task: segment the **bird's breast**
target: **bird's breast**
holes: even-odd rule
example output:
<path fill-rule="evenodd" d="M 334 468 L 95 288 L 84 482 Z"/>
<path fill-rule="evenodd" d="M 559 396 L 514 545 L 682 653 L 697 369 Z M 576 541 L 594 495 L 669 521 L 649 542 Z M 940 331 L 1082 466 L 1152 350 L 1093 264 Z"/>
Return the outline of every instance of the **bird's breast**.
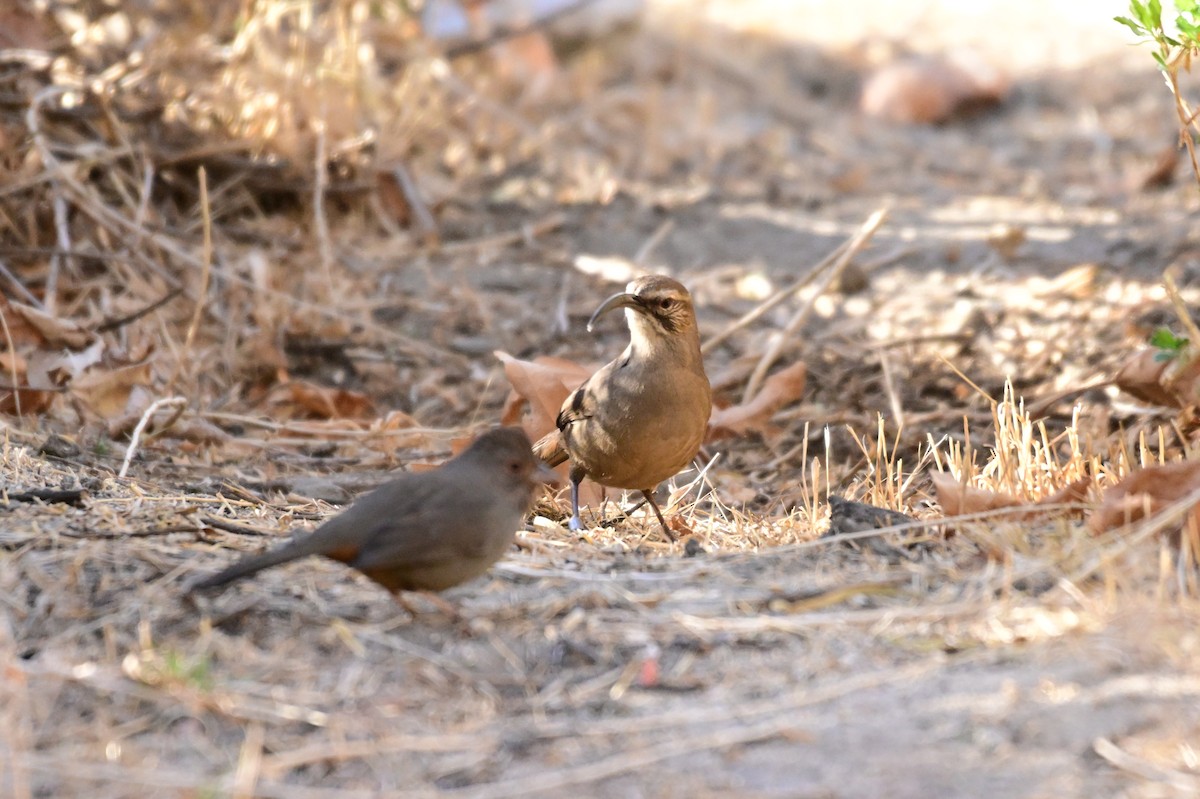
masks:
<path fill-rule="evenodd" d="M 608 486 L 633 489 L 651 488 L 687 467 L 696 454 L 704 438 L 710 413 L 710 389 L 704 375 L 656 373 L 652 370 L 639 370 L 644 380 L 630 380 L 628 373 L 623 370 L 613 373 L 594 415 L 564 432 L 570 457 L 590 478 Z"/>

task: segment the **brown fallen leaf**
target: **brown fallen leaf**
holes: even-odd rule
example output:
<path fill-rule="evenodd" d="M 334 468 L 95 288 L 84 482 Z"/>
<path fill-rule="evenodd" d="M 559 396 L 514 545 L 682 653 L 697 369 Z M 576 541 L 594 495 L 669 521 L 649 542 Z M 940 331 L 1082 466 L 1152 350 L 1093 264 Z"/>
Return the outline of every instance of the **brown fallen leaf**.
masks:
<path fill-rule="evenodd" d="M 55 317 L 45 312 L 21 303 L 11 302 L 8 308 L 14 313 L 29 327 L 36 331 L 42 339 L 42 343 L 50 348 L 64 347 L 73 350 L 82 350 L 95 340 L 96 335 L 71 321 Z"/>
<path fill-rule="evenodd" d="M 1134 174 L 1126 181 L 1130 188 L 1143 191 L 1168 187 L 1173 183 L 1179 164 L 1184 161 L 1185 149 L 1181 147 L 1178 140 L 1173 136 L 1171 141 L 1158 151 L 1150 165 L 1142 169 L 1140 174 Z"/>
<path fill-rule="evenodd" d="M 555 429 L 557 416 L 566 397 L 593 373 L 594 369 L 580 365 L 567 359 L 550 356 L 539 356 L 531 361 L 520 359 L 498 350 L 493 353 L 502 362 L 506 376 L 513 388 L 506 399 L 500 424 L 510 425 L 520 422 L 531 440 L 535 441 Z M 528 403 L 529 414 L 522 413 Z"/>
<path fill-rule="evenodd" d="M 930 478 L 933 484 L 938 502 L 945 516 L 957 516 L 1023 505 L 1024 501 L 1012 494 L 991 491 L 964 484 L 955 476 L 947 472 L 930 472 Z"/>
<path fill-rule="evenodd" d="M 44 413 L 52 405 L 56 392 L 4 385 L 0 390 L 0 413 L 11 415 L 36 415 Z M 0 376 L 0 382 L 7 384 L 8 380 Z"/>
<path fill-rule="evenodd" d="M 1200 355 L 1188 347 L 1174 357 L 1164 358 L 1162 349 L 1147 347 L 1134 353 L 1118 372 L 1114 381 L 1120 389 L 1141 400 L 1162 406 L 1184 409 L 1196 406 L 1200 399 Z"/>
<path fill-rule="evenodd" d="M 970 51 L 961 51 L 941 56 L 913 56 L 884 65 L 865 80 L 860 101 L 860 109 L 869 116 L 905 124 L 933 124 L 946 121 L 955 114 L 966 109 L 997 104 L 1007 96 L 1011 85 L 1008 76 Z"/>
<path fill-rule="evenodd" d="M 1105 492 L 1100 504 L 1088 521 L 1089 530 L 1098 535 L 1154 515 L 1185 498 L 1200 488 L 1200 461 L 1182 461 L 1165 464 L 1147 466 L 1135 470 Z M 1194 505 L 1189 514 L 1193 524 L 1200 522 L 1200 510 Z"/>
<path fill-rule="evenodd" d="M 937 471 L 929 473 L 937 498 L 945 516 L 957 516 L 1011 507 L 1026 506 L 1029 510 L 1028 517 L 1046 512 L 1041 506 L 1079 503 L 1085 501 L 1093 479 L 1086 476 L 1077 480 L 1053 493 L 1035 501 L 1026 500 L 1006 492 L 996 492 L 964 484 L 950 473 Z M 1024 513 L 1016 518 L 1027 518 Z"/>
<path fill-rule="evenodd" d="M 287 385 L 292 401 L 315 418 L 324 419 L 364 419 L 374 415 L 373 404 L 364 394 L 346 389 L 323 386 L 306 381 L 291 381 Z"/>
<path fill-rule="evenodd" d="M 552 356 L 539 356 L 532 361 L 522 360 L 498 350 L 493 353 L 503 363 L 505 374 L 513 388 L 505 402 L 500 424 L 520 424 L 533 442 L 545 435 L 556 429 L 557 415 L 568 395 L 591 375 L 595 370 L 566 359 Z M 605 494 L 603 487 L 589 480 L 584 480 L 580 488 L 580 504 L 595 508 L 599 508 Z M 569 463 L 564 463 L 554 469 L 566 486 Z M 523 413 L 527 405 L 529 412 Z"/>
<path fill-rule="evenodd" d="M 706 443 L 732 436 L 741 436 L 753 431 L 769 435 L 774 432 L 770 419 L 782 406 L 799 399 L 802 395 L 806 384 L 807 368 L 805 363 L 798 362 L 768 377 L 759 392 L 747 403 L 714 409 L 710 418 Z"/>
<path fill-rule="evenodd" d="M 1069 484 L 1053 494 L 1039 500 L 1036 504 L 1041 505 L 1064 504 L 1077 504 L 1085 502 L 1093 481 L 1091 476 L 1085 476 Z"/>
<path fill-rule="evenodd" d="M 172 437 L 203 446 L 225 445 L 232 437 L 226 432 L 212 423 L 200 418 L 192 417 L 183 419 L 176 423 L 170 431 Z"/>
<path fill-rule="evenodd" d="M 147 403 L 132 403 L 131 399 L 136 389 L 150 385 L 152 377 L 152 361 L 146 360 L 141 362 L 107 369 L 101 368 L 93 369 L 73 382 L 70 388 L 72 395 L 78 397 L 96 415 L 108 421 L 125 414 L 131 414 L 136 420 Z"/>

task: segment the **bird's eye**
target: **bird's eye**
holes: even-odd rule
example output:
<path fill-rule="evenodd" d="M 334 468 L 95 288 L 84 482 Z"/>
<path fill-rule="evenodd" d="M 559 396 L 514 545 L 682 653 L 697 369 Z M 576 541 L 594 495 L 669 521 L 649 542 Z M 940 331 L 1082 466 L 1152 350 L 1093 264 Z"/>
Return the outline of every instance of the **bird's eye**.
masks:
<path fill-rule="evenodd" d="M 675 303 L 674 299 L 670 298 L 664 298 L 659 301 L 659 307 L 663 310 L 668 310 L 672 308 Z"/>
<path fill-rule="evenodd" d="M 522 463 L 514 460 L 509 462 L 508 467 L 511 473 L 516 474 L 520 474 L 522 470 Z"/>

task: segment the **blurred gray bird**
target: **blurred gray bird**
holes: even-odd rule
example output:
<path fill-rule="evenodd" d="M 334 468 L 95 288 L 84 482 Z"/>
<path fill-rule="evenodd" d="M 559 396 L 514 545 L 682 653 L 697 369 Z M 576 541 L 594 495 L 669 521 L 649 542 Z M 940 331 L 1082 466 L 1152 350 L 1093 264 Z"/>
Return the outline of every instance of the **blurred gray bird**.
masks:
<path fill-rule="evenodd" d="M 393 593 L 404 591 L 441 591 L 483 574 L 509 549 L 531 506 L 539 483 L 557 481 L 555 474 L 534 459 L 528 437 L 519 428 L 500 427 L 483 434 L 461 453 L 435 470 L 403 475 L 369 493 L 312 532 L 262 554 L 248 556 L 221 571 L 190 586 L 191 591 L 220 587 L 266 568 L 311 555 L 321 555 L 353 567 Z"/>
<path fill-rule="evenodd" d="M 697 322 L 691 296 L 683 285 L 669 277 L 652 275 L 638 278 L 628 284 L 626 291 L 604 300 L 588 322 L 590 332 L 599 317 L 615 308 L 624 308 L 631 342 L 620 356 L 599 370 L 566 399 L 557 417 L 557 430 L 541 438 L 534 446 L 535 453 L 552 467 L 570 459 L 572 513 L 568 528 L 580 530 L 578 487 L 584 476 L 606 486 L 640 491 L 653 510 L 669 540 L 676 540 L 653 497 L 654 487 L 682 470 L 694 459 L 704 438 L 711 411 L 711 389 L 703 366 Z"/>

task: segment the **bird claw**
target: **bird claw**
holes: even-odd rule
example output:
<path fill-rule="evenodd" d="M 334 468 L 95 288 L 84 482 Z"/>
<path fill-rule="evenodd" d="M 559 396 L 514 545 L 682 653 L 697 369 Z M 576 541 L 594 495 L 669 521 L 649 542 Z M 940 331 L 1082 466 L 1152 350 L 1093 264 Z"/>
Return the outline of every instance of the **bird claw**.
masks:
<path fill-rule="evenodd" d="M 569 530 L 575 532 L 582 529 L 582 523 L 578 515 L 573 515 L 569 520 L 567 525 Z"/>

